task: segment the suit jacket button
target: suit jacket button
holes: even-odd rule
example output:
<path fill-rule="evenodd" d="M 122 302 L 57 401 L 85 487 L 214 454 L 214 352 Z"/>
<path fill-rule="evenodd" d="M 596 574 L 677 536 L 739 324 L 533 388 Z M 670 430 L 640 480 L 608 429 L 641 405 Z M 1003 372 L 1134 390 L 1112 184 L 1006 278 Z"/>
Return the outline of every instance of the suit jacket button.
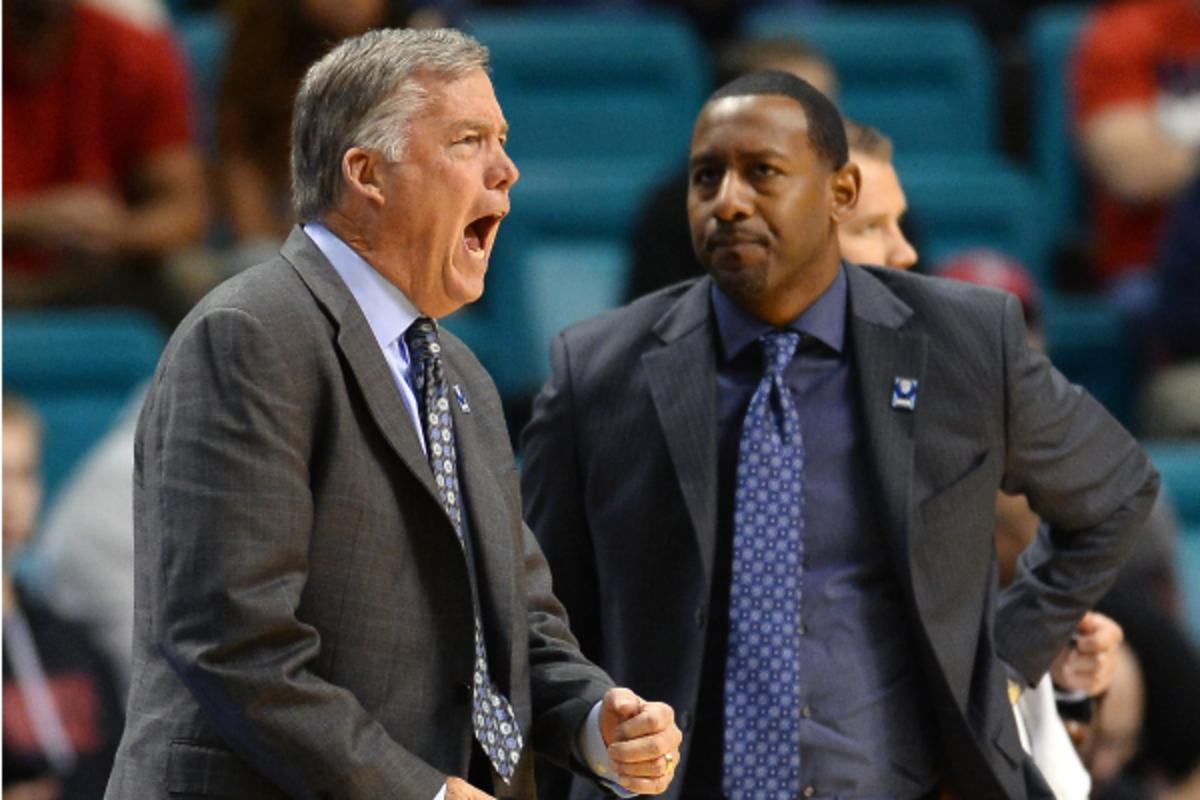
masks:
<path fill-rule="evenodd" d="M 692 720 L 691 714 L 686 709 L 679 712 L 676 721 L 681 732 L 686 732 L 690 729 Z"/>
<path fill-rule="evenodd" d="M 703 606 L 698 606 L 695 613 L 695 620 L 698 628 L 703 629 L 706 623 L 706 608 Z"/>

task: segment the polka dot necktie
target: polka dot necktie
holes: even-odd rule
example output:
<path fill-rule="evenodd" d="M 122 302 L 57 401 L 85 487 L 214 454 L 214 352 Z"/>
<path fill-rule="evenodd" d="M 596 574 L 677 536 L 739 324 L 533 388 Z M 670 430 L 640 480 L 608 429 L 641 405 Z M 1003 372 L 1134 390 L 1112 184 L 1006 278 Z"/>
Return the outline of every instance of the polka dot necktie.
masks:
<path fill-rule="evenodd" d="M 803 445 L 798 414 L 792 394 L 784 381 L 784 371 L 800 341 L 800 334 L 791 331 L 770 333 L 762 338 L 766 369 L 747 408 L 739 446 L 736 479 L 728 650 L 725 679 L 723 787 L 728 798 L 794 798 L 800 791 L 798 659 L 803 542 Z"/>
<path fill-rule="evenodd" d="M 428 458 L 433 471 L 439 498 L 468 557 L 463 520 L 461 489 L 458 478 L 456 447 L 447 385 L 444 376 L 437 330 L 432 320 L 421 317 L 409 327 L 406 337 L 414 368 L 414 384 L 421 409 Z M 496 771 L 506 783 L 511 781 L 524 744 L 512 706 L 490 678 L 476 587 L 472 578 L 471 586 L 474 620 L 473 728 L 475 736 Z"/>

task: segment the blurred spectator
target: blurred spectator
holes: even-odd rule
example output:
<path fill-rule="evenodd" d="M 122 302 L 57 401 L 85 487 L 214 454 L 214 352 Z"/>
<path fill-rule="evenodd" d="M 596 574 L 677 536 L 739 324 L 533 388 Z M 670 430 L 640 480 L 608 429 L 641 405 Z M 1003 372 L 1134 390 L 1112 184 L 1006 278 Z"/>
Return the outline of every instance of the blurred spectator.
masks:
<path fill-rule="evenodd" d="M 290 207 L 290 129 L 293 99 L 305 69 L 341 39 L 375 27 L 407 25 L 414 12 L 414 4 L 392 0 L 300 0 L 296 2 L 263 2 L 259 0 L 235 0 L 230 7 L 233 31 L 227 67 L 220 89 L 217 108 L 218 178 L 234 247 L 231 266 L 234 271 L 274 256 L 295 221 Z"/>
<path fill-rule="evenodd" d="M 1155 268 L 1158 301 L 1154 331 L 1160 337 L 1165 361 L 1150 378 L 1143 401 L 1142 426 L 1147 436 L 1200 438 L 1200 372 L 1200 223 L 1200 177 L 1197 177 L 1172 211 L 1157 253 Z"/>
<path fill-rule="evenodd" d="M 133 499 L 134 442 L 137 420 L 145 395 L 145 386 L 134 391 L 111 430 L 91 449 L 73 471 L 47 512 L 36 545 L 32 548 L 29 575 L 35 576 L 37 593 L 57 614 L 86 626 L 114 668 L 121 695 L 125 696 L 132 667 L 134 590 Z"/>
<path fill-rule="evenodd" d="M 647 194 L 637 218 L 631 240 L 632 261 L 626 299 L 632 299 L 665 286 L 700 275 L 703 271 L 694 254 L 686 216 L 688 183 L 688 171 L 686 165 L 652 188 Z M 822 53 L 803 41 L 791 38 L 742 39 L 728 46 L 718 57 L 718 86 L 744 73 L 765 69 L 777 69 L 790 72 L 804 79 L 831 99 L 836 99 L 836 76 L 830 63 Z"/>
<path fill-rule="evenodd" d="M 917 252 L 902 228 L 908 208 L 907 201 L 892 162 L 893 147 L 890 139 L 875 128 L 846 119 L 845 124 L 851 159 L 859 166 L 862 180 L 858 201 L 850 216 L 837 228 L 842 257 L 851 262 L 880 265 L 900 269 L 911 269 L 917 262 Z"/>
<path fill-rule="evenodd" d="M 1100 606 L 1124 627 L 1132 660 L 1126 659 L 1117 671 L 1111 691 L 1099 708 L 1093 742 L 1085 744 L 1084 755 L 1097 788 L 1096 800 L 1123 798 L 1150 798 L 1154 800 L 1194 800 L 1200 797 L 1200 691 L 1200 656 L 1177 623 L 1137 600 L 1108 598 Z"/>
<path fill-rule="evenodd" d="M 1148 281 L 1144 281 L 1168 206 L 1188 185 L 1200 162 L 1200 0 L 1126 0 L 1097 10 L 1083 29 L 1071 74 L 1079 147 L 1093 183 L 1091 256 L 1096 283 L 1107 287 L 1127 310 L 1140 311 L 1149 304 Z"/>
<path fill-rule="evenodd" d="M 190 298 L 171 297 L 177 290 L 161 267 L 165 257 L 196 242 L 204 229 L 206 210 L 204 177 L 189 127 L 187 80 L 180 57 L 166 31 L 149 31 L 75 0 L 8 0 L 3 5 L 3 126 L 5 155 L 3 167 L 4 295 L 5 304 L 92 303 L 141 305 L 170 320 Z"/>
<path fill-rule="evenodd" d="M 90 644 L 86 630 L 60 618 L 14 582 L 11 572 L 13 563 L 33 533 L 41 499 L 40 458 L 41 437 L 39 423 L 32 409 L 22 401 L 5 395 L 3 402 L 3 797 L 54 798 L 61 800 L 94 800 L 103 794 L 122 726 L 121 707 L 108 664 Z"/>

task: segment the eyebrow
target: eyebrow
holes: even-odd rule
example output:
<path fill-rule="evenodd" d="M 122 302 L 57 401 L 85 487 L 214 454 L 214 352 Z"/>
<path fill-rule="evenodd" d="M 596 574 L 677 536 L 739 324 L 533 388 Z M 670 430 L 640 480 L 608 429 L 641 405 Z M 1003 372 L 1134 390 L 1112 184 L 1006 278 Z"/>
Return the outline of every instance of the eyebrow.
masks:
<path fill-rule="evenodd" d="M 737 159 L 758 160 L 774 159 L 781 160 L 786 160 L 790 158 L 789 154 L 776 148 L 765 148 L 746 152 L 738 151 L 734 154 Z M 689 160 L 690 166 L 724 159 L 719 155 L 711 151 L 705 151 L 692 156 Z"/>
<path fill-rule="evenodd" d="M 790 157 L 788 153 L 775 148 L 766 148 L 739 154 L 740 156 L 752 159 L 786 159 Z"/>
<path fill-rule="evenodd" d="M 480 129 L 490 131 L 495 131 L 501 136 L 506 136 L 510 130 L 507 121 L 503 122 L 498 130 L 492 121 L 482 117 L 469 117 L 461 119 L 455 121 L 452 126 L 454 130 L 471 129 Z"/>

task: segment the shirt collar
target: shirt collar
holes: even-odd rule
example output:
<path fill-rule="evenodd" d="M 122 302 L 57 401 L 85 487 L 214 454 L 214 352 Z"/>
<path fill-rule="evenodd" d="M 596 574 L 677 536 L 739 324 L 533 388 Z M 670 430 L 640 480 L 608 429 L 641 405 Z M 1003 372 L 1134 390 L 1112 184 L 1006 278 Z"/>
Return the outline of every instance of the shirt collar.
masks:
<path fill-rule="evenodd" d="M 330 262 L 350 291 L 361 309 L 380 347 L 385 349 L 402 336 L 421 313 L 405 294 L 376 270 L 339 237 L 318 221 L 302 225 L 304 231 Z"/>
<path fill-rule="evenodd" d="M 843 352 L 845 337 L 845 324 L 848 293 L 845 262 L 840 265 L 834 280 L 818 298 L 796 317 L 783 327 L 815 338 L 839 354 Z M 711 297 L 721 345 L 726 360 L 731 360 L 754 342 L 776 328 L 743 310 L 713 282 Z"/>

